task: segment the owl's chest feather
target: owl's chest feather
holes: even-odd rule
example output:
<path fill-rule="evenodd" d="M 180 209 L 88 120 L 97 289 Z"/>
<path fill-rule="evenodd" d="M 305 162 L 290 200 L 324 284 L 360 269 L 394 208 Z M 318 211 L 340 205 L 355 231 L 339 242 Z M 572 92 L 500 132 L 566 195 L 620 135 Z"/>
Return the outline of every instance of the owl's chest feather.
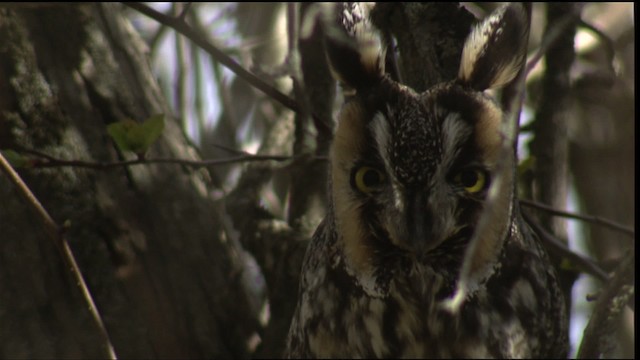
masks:
<path fill-rule="evenodd" d="M 520 320 L 512 313 L 501 313 L 490 310 L 489 297 L 479 296 L 467 302 L 459 314 L 453 315 L 442 309 L 432 294 L 439 294 L 444 281 L 435 274 L 421 274 L 417 270 L 405 277 L 397 277 L 391 282 L 388 293 L 381 297 L 373 297 L 366 294 L 338 264 L 335 268 L 329 267 L 320 270 L 312 277 L 309 289 L 302 298 L 301 318 L 309 324 L 304 335 L 308 344 L 309 356 L 316 357 L 428 357 L 524 357 L 531 356 L 529 342 L 524 340 L 528 337 Z M 512 304 L 519 306 L 536 306 L 531 302 L 527 304 Z M 513 291 L 524 291 L 519 284 Z"/>

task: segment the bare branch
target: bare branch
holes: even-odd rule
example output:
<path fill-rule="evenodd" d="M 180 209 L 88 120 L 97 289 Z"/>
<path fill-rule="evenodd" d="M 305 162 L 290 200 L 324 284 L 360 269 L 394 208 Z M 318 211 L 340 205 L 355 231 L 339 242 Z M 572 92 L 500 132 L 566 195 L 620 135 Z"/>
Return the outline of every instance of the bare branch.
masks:
<path fill-rule="evenodd" d="M 186 107 L 188 102 L 187 97 L 187 70 L 185 51 L 185 45 L 181 36 L 176 35 L 174 41 L 175 48 L 176 66 L 174 70 L 175 92 L 174 97 L 176 113 L 180 118 L 183 128 L 186 128 L 187 118 L 187 111 Z M 172 13 L 177 16 L 180 21 L 184 22 L 184 16 L 189 7 L 188 6 L 181 10 L 181 5 L 178 3 L 172 3 Z"/>
<path fill-rule="evenodd" d="M 556 238 L 545 230 L 534 220 L 529 216 L 526 212 L 522 211 L 522 215 L 525 220 L 538 235 L 546 248 L 562 257 L 567 259 L 582 271 L 595 277 L 604 282 L 608 281 L 609 277 L 607 273 L 603 270 L 593 261 L 574 252 L 566 246 L 563 242 Z"/>
<path fill-rule="evenodd" d="M 103 321 L 84 279 L 70 247 L 63 234 L 64 228 L 57 224 L 27 186 L 22 180 L 19 175 L 11 166 L 4 156 L 0 152 L 0 166 L 7 175 L 10 180 L 18 189 L 20 194 L 36 212 L 44 225 L 50 238 L 54 241 L 56 247 L 60 252 L 65 264 L 71 271 L 73 278 L 80 289 L 87 304 L 90 312 L 97 326 L 101 337 L 102 337 L 110 359 L 118 359 Z"/>
<path fill-rule="evenodd" d="M 545 211 L 553 215 L 575 219 L 598 224 L 623 233 L 635 238 L 635 233 L 634 229 L 617 223 L 613 221 L 596 216 L 579 214 L 561 210 L 533 201 L 524 199 L 520 199 L 520 203 L 525 206 Z"/>
<path fill-rule="evenodd" d="M 187 166 L 198 168 L 234 163 L 258 161 L 276 161 L 281 162 L 291 160 L 295 160 L 295 157 L 274 155 L 260 155 L 246 154 L 228 158 L 221 159 L 199 160 L 193 160 L 169 158 L 140 158 L 132 160 L 128 160 L 111 162 L 97 162 L 78 160 L 69 160 L 59 159 L 35 150 L 25 149 L 19 150 L 43 159 L 35 159 L 28 161 L 28 165 L 35 168 L 56 167 L 62 167 L 69 166 L 74 167 L 89 168 L 99 170 L 104 170 L 135 165 L 164 164 L 171 164 Z"/>
<path fill-rule="evenodd" d="M 627 304 L 634 294 L 635 290 L 634 284 L 635 276 L 635 257 L 633 252 L 630 252 L 618 267 L 610 281 L 606 283 L 603 289 L 598 296 L 593 313 L 585 330 L 582 342 L 578 352 L 577 358 L 582 359 L 597 358 L 601 358 L 612 350 L 614 346 L 617 320 Z"/>
<path fill-rule="evenodd" d="M 242 66 L 211 43 L 194 29 L 183 21 L 177 18 L 171 17 L 161 13 L 144 4 L 132 2 L 130 3 L 122 3 L 152 18 L 162 24 L 167 25 L 188 38 L 204 50 L 217 61 L 224 65 L 232 71 L 239 77 L 243 79 L 256 88 L 260 90 L 287 108 L 295 112 L 301 111 L 297 102 L 242 67 Z"/>
<path fill-rule="evenodd" d="M 530 73 L 536 65 L 566 32 L 570 26 L 574 26 L 580 19 L 580 12 L 575 12 L 567 15 L 561 20 L 556 22 L 551 29 L 546 32 L 538 50 L 528 61 L 525 68 L 526 75 Z"/>

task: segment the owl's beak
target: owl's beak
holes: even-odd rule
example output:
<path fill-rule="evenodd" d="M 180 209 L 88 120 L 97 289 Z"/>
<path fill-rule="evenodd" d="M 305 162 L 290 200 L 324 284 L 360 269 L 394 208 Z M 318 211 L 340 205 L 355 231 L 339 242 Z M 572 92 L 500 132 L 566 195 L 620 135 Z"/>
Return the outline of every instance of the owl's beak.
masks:
<path fill-rule="evenodd" d="M 441 241 L 439 234 L 441 231 L 441 227 L 437 220 L 437 216 L 434 216 L 437 209 L 433 209 L 429 201 L 428 194 L 424 191 L 417 191 L 407 195 L 407 214 L 406 218 L 407 220 L 406 227 L 408 231 L 409 239 L 408 244 L 416 255 L 421 256 L 438 245 Z"/>

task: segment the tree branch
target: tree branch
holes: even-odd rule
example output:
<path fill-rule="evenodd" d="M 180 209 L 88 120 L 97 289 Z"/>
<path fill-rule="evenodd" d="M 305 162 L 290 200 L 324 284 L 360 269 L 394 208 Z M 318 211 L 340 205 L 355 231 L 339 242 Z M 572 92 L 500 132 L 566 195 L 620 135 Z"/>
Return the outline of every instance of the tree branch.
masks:
<path fill-rule="evenodd" d="M 561 38 L 561 35 L 565 34 L 569 26 L 573 25 L 580 20 L 580 12 L 575 12 L 565 16 L 565 17 L 558 21 L 546 32 L 538 50 L 527 62 L 525 69 L 526 74 L 529 74 L 537 64 Z"/>
<path fill-rule="evenodd" d="M 525 206 L 545 211 L 553 215 L 575 219 L 598 224 L 623 233 L 635 238 L 635 233 L 634 229 L 617 223 L 613 221 L 596 216 L 579 214 L 561 210 L 533 201 L 524 199 L 520 199 L 520 203 Z"/>
<path fill-rule="evenodd" d="M 578 352 L 577 358 L 582 359 L 597 358 L 601 358 L 612 350 L 614 346 L 617 320 L 628 302 L 634 294 L 635 289 L 634 285 L 635 273 L 635 257 L 633 252 L 627 255 L 615 272 L 614 276 L 608 281 L 599 295 L 594 308 L 593 314 L 585 330 L 582 342 Z"/>
<path fill-rule="evenodd" d="M 50 238 L 54 241 L 56 247 L 60 253 L 66 266 L 71 270 L 72 276 L 80 289 L 90 312 L 98 328 L 99 333 L 103 340 L 110 359 L 118 359 L 103 321 L 84 279 L 70 247 L 63 234 L 64 228 L 57 224 L 13 168 L 0 151 L 0 166 L 7 175 L 10 180 L 18 189 L 20 194 L 36 212 L 44 225 Z"/>
<path fill-rule="evenodd" d="M 521 211 L 522 215 L 525 220 L 538 235 L 543 243 L 550 250 L 561 257 L 569 260 L 580 270 L 597 278 L 604 282 L 608 281 L 609 277 L 607 273 L 603 270 L 593 261 L 574 252 L 570 249 L 561 241 L 549 233 L 544 229 L 524 211 Z"/>
<path fill-rule="evenodd" d="M 38 151 L 24 148 L 19 150 L 21 151 L 44 159 L 34 159 L 27 162 L 28 166 L 37 168 L 56 167 L 63 167 L 67 166 L 74 167 L 89 168 L 99 170 L 104 170 L 135 165 L 164 164 L 173 164 L 187 166 L 197 168 L 213 166 L 234 163 L 260 161 L 276 161 L 281 162 L 291 160 L 295 161 L 297 157 L 276 155 L 260 155 L 246 154 L 228 158 L 221 159 L 195 160 L 168 158 L 140 158 L 132 160 L 128 160 L 111 162 L 98 162 L 78 160 L 69 160 L 59 159 Z M 314 160 L 325 160 L 320 157 L 314 157 Z"/>
<path fill-rule="evenodd" d="M 232 71 L 239 77 L 243 79 L 256 88 L 260 90 L 287 108 L 295 112 L 301 111 L 297 102 L 245 69 L 238 63 L 215 46 L 202 36 L 194 29 L 181 19 L 168 16 L 153 9 L 145 4 L 132 2 L 131 3 L 125 2 L 123 4 L 136 10 L 148 16 L 162 24 L 170 27 L 191 40 L 205 51 L 217 61 L 224 65 Z"/>

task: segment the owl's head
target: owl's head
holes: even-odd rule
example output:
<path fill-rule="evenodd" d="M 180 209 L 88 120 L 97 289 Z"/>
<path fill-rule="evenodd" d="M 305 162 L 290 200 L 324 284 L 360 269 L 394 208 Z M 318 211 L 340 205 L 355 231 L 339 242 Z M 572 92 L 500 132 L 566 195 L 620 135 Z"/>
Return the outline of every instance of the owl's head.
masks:
<path fill-rule="evenodd" d="M 352 43 L 327 40 L 327 52 L 332 71 L 345 89 L 346 101 L 340 113 L 331 156 L 332 192 L 336 226 L 344 248 L 348 266 L 357 274 L 371 274 L 390 256 L 407 256 L 425 262 L 437 263 L 439 258 L 463 253 L 477 226 L 498 162 L 514 162 L 513 155 L 505 160 L 500 151 L 502 144 L 501 123 L 505 113 L 484 90 L 501 88 L 516 76 L 525 58 L 528 29 L 527 15 L 521 5 L 514 4 L 502 8 L 474 28 L 465 43 L 457 78 L 420 93 L 394 81 L 384 74 L 384 58 L 379 41 L 356 27 L 351 32 L 356 41 Z M 482 240 L 478 258 L 478 266 L 500 246 L 508 229 L 513 198 L 513 175 L 510 171 L 499 190 L 492 223 Z"/>

